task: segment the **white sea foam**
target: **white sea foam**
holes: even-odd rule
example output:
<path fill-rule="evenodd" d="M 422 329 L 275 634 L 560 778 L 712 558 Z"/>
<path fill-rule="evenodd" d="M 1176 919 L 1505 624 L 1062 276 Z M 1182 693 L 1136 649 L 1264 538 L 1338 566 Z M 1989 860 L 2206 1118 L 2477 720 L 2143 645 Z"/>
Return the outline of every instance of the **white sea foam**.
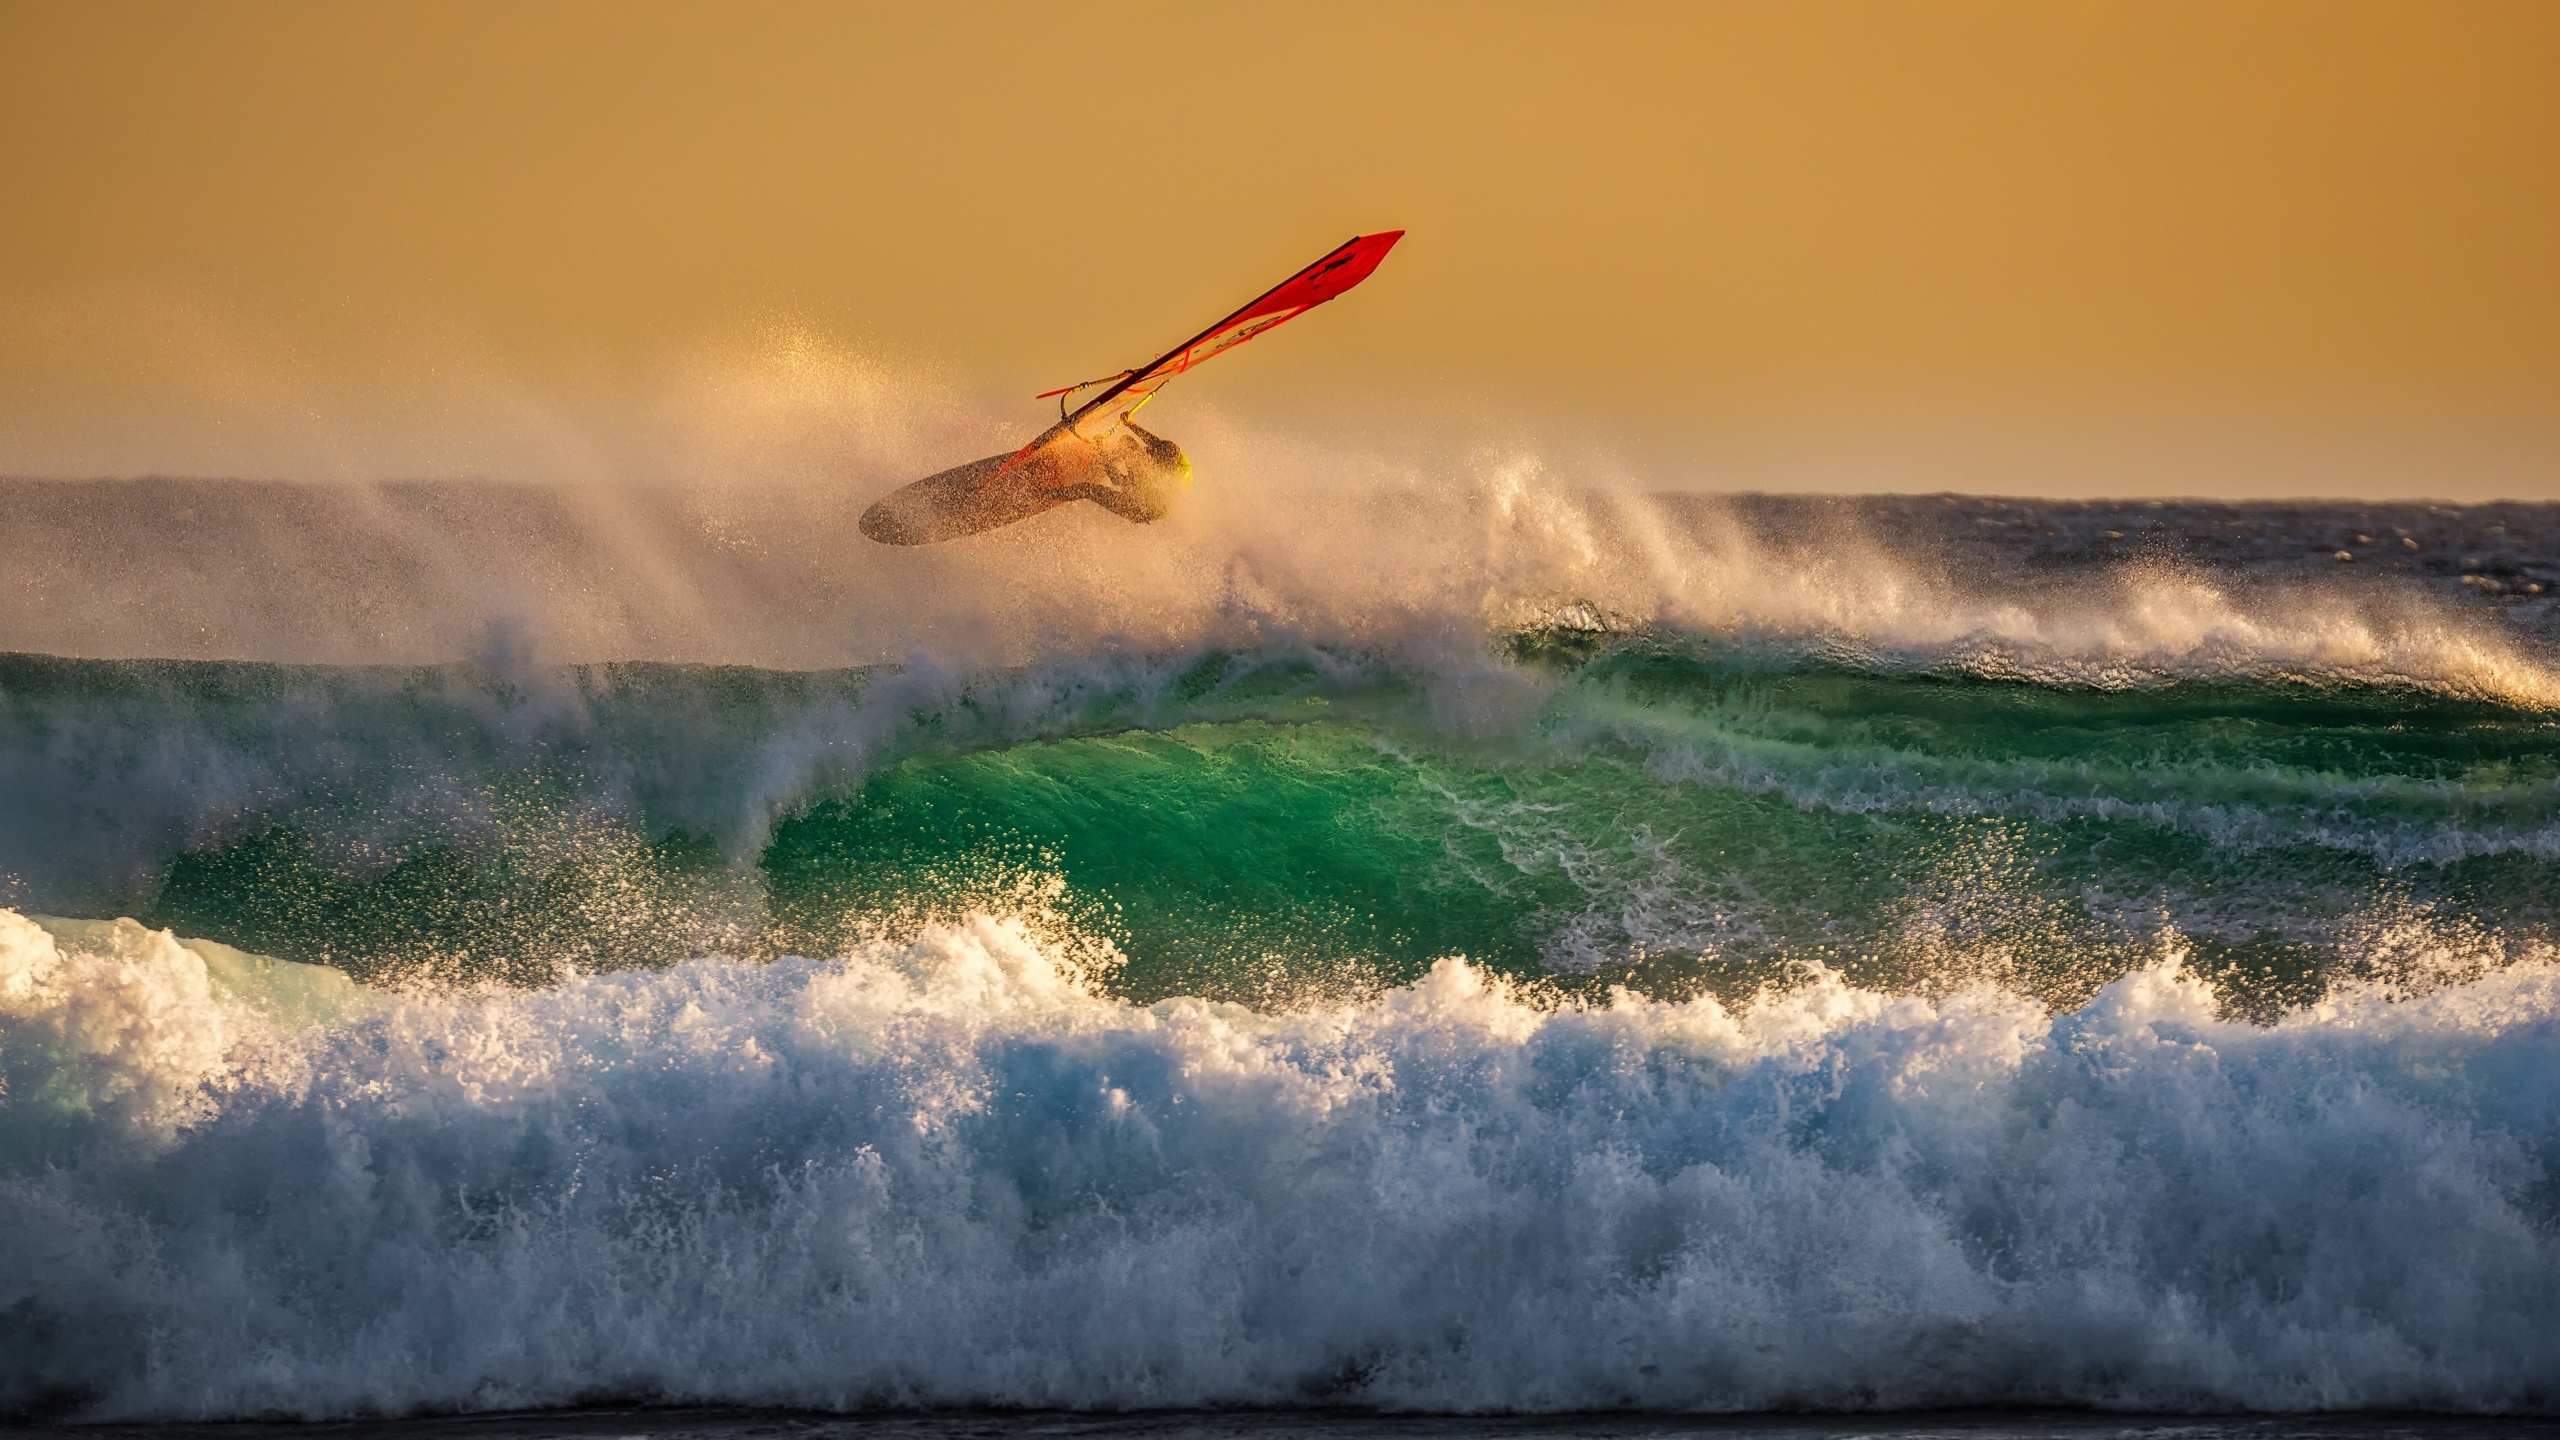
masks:
<path fill-rule="evenodd" d="M 157 1144 L 213 1112 L 212 1089 L 232 1077 L 244 1051 L 282 1028 L 292 1030 L 344 1017 L 365 1007 L 364 993 L 338 971 L 255 956 L 210 941 L 184 940 L 126 919 L 107 922 L 28 917 L 0 909 L 0 1103 L 0 1140 L 19 1160 L 51 1154 L 51 1147 L 91 1134 Z"/>
<path fill-rule="evenodd" d="M 2335 526 L 2297 515 L 2298 543 L 2235 572 L 2127 550 L 2092 533 L 1955 554 L 1947 534 L 1847 508 L 1780 519 L 1683 490 L 1682 473 L 1630 474 L 1571 444 L 1411 445 L 1385 452 L 1197 412 L 1193 435 L 1208 477 L 1165 523 L 1134 527 L 1080 504 L 969 542 L 911 549 L 870 544 L 852 526 L 864 505 L 899 482 L 1018 440 L 1023 421 L 951 393 L 931 378 L 788 334 L 701 361 L 611 426 L 550 438 L 510 468 L 445 451 L 316 486 L 160 480 L 72 486 L 0 485 L 0 510 L 17 542 L 0 550 L 0 580 L 24 599 L 0 619 L 0 649 L 80 655 L 174 655 L 336 663 L 444 661 L 535 646 L 550 661 L 666 660 L 796 667 L 931 661 L 974 668 L 1121 647 L 1152 651 L 1296 641 L 1400 649 L 1408 661 L 1478 661 L 1483 638 L 1570 603 L 1701 633 L 1836 647 L 1892 664 L 1950 664 L 2037 680 L 2120 686 L 2199 676 L 2272 676 L 2414 685 L 2549 709 L 2560 702 L 2548 649 L 2520 640 L 2517 612 L 2459 586 L 2298 560 Z M 374 483 L 379 476 L 507 473 L 527 483 Z M 2167 527 L 2210 534 L 2231 517 L 2170 507 Z"/>
<path fill-rule="evenodd" d="M 2033 1402 L 2141 1406 L 2551 1408 L 2560 1397 L 2560 969 L 2529 963 L 2416 988 L 2347 990 L 2268 1029 L 2224 1020 L 2171 953 L 2061 1016 L 1990 990 L 1933 1001 L 1859 991 L 1827 973 L 1740 1010 L 1705 1001 L 1541 1010 L 1457 959 L 1376 1000 L 1271 1016 L 1181 999 L 1137 1009 L 1096 996 L 1022 923 L 982 916 L 839 958 L 603 974 L 539 992 L 378 995 L 279 1008 L 300 966 L 225 984 L 203 950 L 128 925 L 51 931 L 6 914 L 0 934 L 11 1120 L 0 1208 L 0 1394 L 13 1406 L 81 1396 L 94 1416 L 301 1414 L 555 1403 L 601 1394 L 831 1406 L 972 1402 L 1098 1406 L 1319 1401 L 1459 1408 L 1866 1406 Z"/>

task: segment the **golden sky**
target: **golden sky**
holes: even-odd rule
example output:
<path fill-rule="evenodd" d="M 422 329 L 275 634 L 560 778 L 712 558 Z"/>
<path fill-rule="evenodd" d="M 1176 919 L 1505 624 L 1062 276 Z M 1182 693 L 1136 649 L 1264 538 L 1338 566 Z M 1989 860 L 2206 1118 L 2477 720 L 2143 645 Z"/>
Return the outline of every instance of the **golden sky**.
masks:
<path fill-rule="evenodd" d="M 1406 227 L 1409 237 L 1367 288 L 1182 382 L 1204 394 L 1450 397 L 1664 436 L 1778 415 L 2137 416 L 2362 416 L 2543 434 L 2560 412 L 2560 5 L 2544 0 L 1970 0 L 1643 5 L 711 4 L 136 4 L 0 2 L 0 470 L 43 464 L 70 431 L 178 390 L 204 354 L 290 356 L 301 373 L 413 392 L 466 353 L 518 377 L 606 371 L 775 316 L 995 393 L 1028 392 L 1135 363 L 1357 231 Z M 2560 496 L 2560 445 L 2531 440 L 2506 485 Z"/>

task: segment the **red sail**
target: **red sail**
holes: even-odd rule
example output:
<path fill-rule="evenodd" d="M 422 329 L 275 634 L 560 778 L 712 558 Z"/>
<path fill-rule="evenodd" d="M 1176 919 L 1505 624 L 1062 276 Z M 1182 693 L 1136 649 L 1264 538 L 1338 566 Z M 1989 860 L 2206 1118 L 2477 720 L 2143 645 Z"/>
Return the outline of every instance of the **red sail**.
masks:
<path fill-rule="evenodd" d="M 1116 420 L 1174 376 L 1358 285 L 1374 271 L 1404 232 L 1399 230 L 1355 237 L 1252 302 L 1146 366 L 1129 373 L 1066 418 L 1066 427 L 1092 434 L 1091 419 Z"/>

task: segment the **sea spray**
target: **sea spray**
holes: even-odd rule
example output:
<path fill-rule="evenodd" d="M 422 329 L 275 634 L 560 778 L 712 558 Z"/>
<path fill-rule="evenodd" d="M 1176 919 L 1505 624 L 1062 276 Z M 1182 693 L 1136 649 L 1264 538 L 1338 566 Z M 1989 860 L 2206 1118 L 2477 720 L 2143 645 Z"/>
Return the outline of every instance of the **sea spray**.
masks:
<path fill-rule="evenodd" d="M 1594 497 L 1498 454 L 1455 496 L 1387 477 L 1316 536 L 1289 495 L 1228 487 L 1161 529 L 1005 543 L 876 572 L 832 548 L 815 497 L 628 496 L 629 510 L 463 486 L 352 496 L 164 485 L 127 525 L 62 494 L 21 624 L 116 613 L 153 659 L 0 656 L 0 1143 L 0 1409 L 94 1416 L 346 1415 L 631 1398 L 835 1406 L 1298 1404 L 1518 1410 L 2069 1404 L 2550 1410 L 2560 829 L 2551 512 Z M 208 555 L 197 532 L 314 545 L 350 504 L 384 532 L 313 570 Z M 383 562 L 354 605 L 309 607 L 359 553 Z M 215 506 L 193 530 L 157 501 Z"/>
<path fill-rule="evenodd" d="M 1051 873 L 1129 957 L 1123 999 L 1187 993 L 1262 1003 L 1357 970 L 1394 983 L 1455 952 L 1506 973 L 1604 976 L 1654 994 L 1747 993 L 1767 965 L 1811 957 L 1888 988 L 1935 984 L 1937 934 L 1971 957 L 2006 954 L 2005 982 L 2074 1005 L 2176 928 L 2199 972 L 2297 1004 L 2348 960 L 2347 919 L 2397 905 L 2529 945 L 2551 934 L 2560 773 L 2544 711 L 2416 685 L 2268 674 L 2106 688 L 2004 679 L 1645 628 L 1515 636 L 1514 651 L 1454 659 L 1283 641 L 1258 649 L 1112 650 L 985 672 L 932 666 L 810 674 L 652 666 L 570 667 L 510 680 L 467 667 L 375 671 L 23 659 L 0 664 L 0 787 L 19 823 L 0 823 L 0 865 L 26 907 L 137 918 L 244 948 L 385 977 L 424 968 L 534 983 L 565 973 L 719 953 L 828 953 L 886 912 L 952 913 L 987 875 Z"/>
<path fill-rule="evenodd" d="M 703 961 L 522 991 L 398 994 L 297 1025 L 226 1028 L 241 1011 L 173 941 L 103 1007 L 186 1015 L 227 1050 L 170 1052 L 149 1025 L 91 1025 L 77 1086 L 199 1084 L 187 1108 L 93 1114 L 76 1141 L 11 1151 L 1 1191 L 7 1401 L 107 1417 L 365 1413 L 628 1398 L 846 1407 L 885 1404 L 1132 1406 L 1316 1402 L 1482 1410 L 2071 1403 L 2162 1408 L 2547 1408 L 2559 1394 L 2560 1248 L 2550 1179 L 2560 1146 L 2560 969 L 2534 961 L 2405 997 L 2346 990 L 2267 1027 L 2229 1019 L 2172 950 L 2061 1014 L 1995 989 L 1899 998 L 1818 971 L 1751 1001 L 1540 1003 L 1457 958 L 1373 999 L 1270 1014 L 1188 999 L 1135 1007 L 1097 995 L 1019 923 L 983 914 L 829 960 Z M 15 1061 L 12 1102 L 50 1082 Z"/>

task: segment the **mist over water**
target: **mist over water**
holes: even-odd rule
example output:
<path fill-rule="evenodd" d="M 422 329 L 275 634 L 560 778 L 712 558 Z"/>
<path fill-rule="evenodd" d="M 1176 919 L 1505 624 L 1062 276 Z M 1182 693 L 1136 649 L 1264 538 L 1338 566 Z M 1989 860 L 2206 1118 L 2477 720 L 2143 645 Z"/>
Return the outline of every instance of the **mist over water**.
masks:
<path fill-rule="evenodd" d="M 2560 707 L 2560 509 L 1668 496 L 1527 444 L 1396 458 L 1278 438 L 1214 416 L 1180 430 L 1204 477 L 1171 521 L 1141 529 L 1078 506 L 973 542 L 909 551 L 866 545 L 852 519 L 889 484 L 1004 442 L 976 410 L 881 401 L 691 429 L 695 474 L 325 485 L 152 479 L 0 483 L 0 650 L 0 1270 L 0 1408 L 105 1417 L 326 1415 L 637 1399 L 829 1406 L 1319 1404 L 1470 1410 L 1866 1408 L 1969 1404 L 2547 1411 L 2560 1395 Z"/>

